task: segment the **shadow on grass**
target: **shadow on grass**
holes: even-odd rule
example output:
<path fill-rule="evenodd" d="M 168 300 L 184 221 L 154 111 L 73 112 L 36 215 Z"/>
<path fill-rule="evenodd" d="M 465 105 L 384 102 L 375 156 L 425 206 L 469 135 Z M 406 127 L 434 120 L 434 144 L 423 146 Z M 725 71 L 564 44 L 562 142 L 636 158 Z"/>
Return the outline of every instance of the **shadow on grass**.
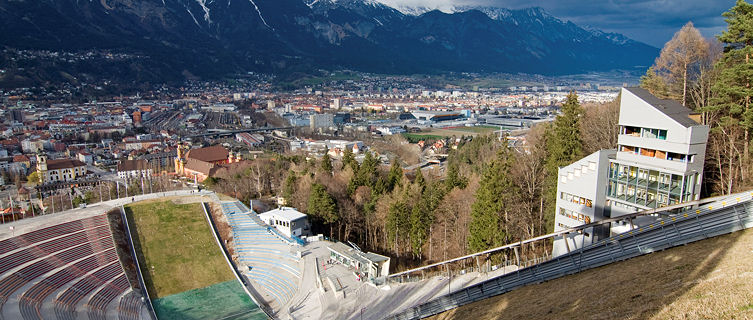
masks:
<path fill-rule="evenodd" d="M 526 286 L 507 293 L 454 309 L 434 317 L 431 319 L 519 319 L 523 318 L 540 319 L 644 319 L 654 317 L 673 303 L 681 304 L 677 311 L 684 314 L 669 313 L 678 317 L 709 318 L 708 314 L 687 315 L 694 302 L 700 303 L 703 296 L 693 297 L 699 293 L 689 293 L 694 288 L 707 281 L 712 274 L 739 266 L 739 255 L 750 255 L 750 248 L 743 248 L 745 243 L 753 242 L 753 228 L 680 246 L 592 269 L 539 284 Z M 733 318 L 745 305 L 726 305 L 728 297 L 721 293 L 726 288 L 713 288 L 720 291 L 718 304 L 726 310 L 701 312 L 712 312 L 714 317 L 731 313 Z"/>
<path fill-rule="evenodd" d="M 131 236 L 134 248 L 136 252 L 137 258 L 141 267 L 141 272 L 143 280 L 150 297 L 156 297 L 157 292 L 152 278 L 150 273 L 146 265 L 146 260 L 143 252 L 138 229 L 133 217 L 133 211 L 129 206 L 124 207 L 126 215 L 127 221 L 131 231 Z"/>

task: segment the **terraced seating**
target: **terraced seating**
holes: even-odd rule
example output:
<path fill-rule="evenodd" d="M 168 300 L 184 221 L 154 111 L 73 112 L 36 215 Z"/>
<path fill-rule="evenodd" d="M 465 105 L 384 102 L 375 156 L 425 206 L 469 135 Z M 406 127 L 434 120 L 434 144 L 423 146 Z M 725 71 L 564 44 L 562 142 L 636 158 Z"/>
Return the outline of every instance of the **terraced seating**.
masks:
<path fill-rule="evenodd" d="M 64 235 L 107 224 L 107 219 L 105 215 L 102 215 L 93 217 L 52 226 L 37 230 L 15 237 L 0 241 L 0 256 L 14 250 L 58 237 Z"/>
<path fill-rule="evenodd" d="M 122 269 L 119 262 L 114 262 L 81 279 L 57 297 L 54 302 L 55 304 L 54 308 L 57 318 L 63 320 L 71 320 L 76 319 L 76 306 L 84 297 L 122 273 Z"/>
<path fill-rule="evenodd" d="M 280 268 L 285 271 L 299 278 L 301 277 L 301 273 L 299 269 L 295 266 L 293 266 L 281 260 L 272 259 L 268 258 L 258 257 L 244 256 L 246 257 L 241 257 L 240 261 L 262 264 Z"/>
<path fill-rule="evenodd" d="M 301 259 L 291 253 L 287 253 L 276 250 L 269 249 L 263 248 L 251 247 L 249 248 L 236 249 L 236 252 L 260 253 L 271 255 L 278 256 L 285 259 L 289 259 L 297 262 Z"/>
<path fill-rule="evenodd" d="M 25 267 L 18 271 L 11 274 L 0 280 L 0 312 L 12 293 L 44 274 L 83 258 L 98 252 L 100 252 L 113 246 L 112 240 L 108 237 L 104 237 L 94 241 L 86 243 L 51 256 Z"/>
<path fill-rule="evenodd" d="M 136 320 L 141 318 L 141 310 L 144 304 L 139 294 L 130 291 L 130 285 L 119 262 L 106 214 L 94 217 L 68 222 L 34 231 L 0 241 L 0 320 L 5 318 L 31 320 L 51 319 L 70 320 L 77 319 L 76 307 L 85 297 L 92 296 L 86 304 L 89 319 L 104 319 L 106 311 L 117 311 L 120 319 Z M 44 306 L 52 299 L 51 308 Z M 12 302 L 14 308 L 5 305 Z M 120 301 L 112 302 L 119 297 Z"/>
<path fill-rule="evenodd" d="M 118 308 L 118 320 L 140 320 L 140 312 L 143 304 L 141 295 L 135 292 L 131 291 L 123 297 L 120 301 Z"/>
<path fill-rule="evenodd" d="M 13 253 L 0 259 L 0 274 L 4 274 L 10 270 L 41 257 L 44 257 L 49 255 L 84 243 L 90 239 L 97 239 L 103 237 L 109 237 L 110 233 L 109 226 L 105 225 L 71 234 L 55 240 L 42 243 L 38 245 L 33 245 L 27 248 Z"/>
<path fill-rule="evenodd" d="M 266 292 L 274 296 L 277 301 L 282 305 L 286 304 L 291 298 L 277 286 L 270 281 L 266 278 L 262 276 L 258 276 L 253 274 L 247 274 L 247 277 L 252 280 L 265 289 Z"/>
<path fill-rule="evenodd" d="M 82 276 L 104 264 L 110 263 L 117 260 L 117 254 L 114 248 L 88 257 L 75 263 L 37 283 L 25 292 L 23 294 L 19 302 L 21 314 L 26 319 L 43 319 L 39 311 L 42 302 L 51 294 L 64 285 Z"/>
<path fill-rule="evenodd" d="M 276 301 L 280 308 L 291 300 L 297 291 L 301 276 L 301 271 L 298 265 L 300 258 L 290 253 L 289 244 L 271 233 L 268 227 L 260 224 L 260 220 L 254 218 L 247 207 L 239 202 L 222 202 L 221 207 L 231 227 L 235 252 L 238 256 L 239 261 L 244 268 L 244 275 L 263 293 L 268 294 L 266 298 Z"/>
<path fill-rule="evenodd" d="M 289 279 L 272 272 L 268 269 L 261 267 L 257 266 L 250 269 L 247 273 L 251 275 L 263 276 L 266 280 L 272 281 L 276 283 L 281 287 L 288 293 L 291 298 L 294 293 L 296 289 L 296 285 Z"/>
<path fill-rule="evenodd" d="M 86 304 L 88 316 L 90 320 L 106 320 L 105 316 L 108 304 L 109 304 L 117 297 L 130 288 L 128 281 L 124 273 L 122 273 L 116 278 L 108 283 L 93 296 Z"/>

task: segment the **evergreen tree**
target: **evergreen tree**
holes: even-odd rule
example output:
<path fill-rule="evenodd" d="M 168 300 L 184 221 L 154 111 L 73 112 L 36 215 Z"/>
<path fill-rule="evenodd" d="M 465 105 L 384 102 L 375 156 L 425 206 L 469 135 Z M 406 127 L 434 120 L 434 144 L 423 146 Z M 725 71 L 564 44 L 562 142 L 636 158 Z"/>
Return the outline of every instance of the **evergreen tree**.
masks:
<path fill-rule="evenodd" d="M 716 67 L 719 71 L 718 77 L 712 88 L 716 95 L 712 100 L 708 111 L 721 113 L 720 126 L 741 126 L 744 131 L 744 143 L 743 160 L 747 165 L 749 158 L 749 149 L 750 131 L 753 127 L 753 111 L 750 106 L 753 93 L 753 87 L 751 83 L 753 79 L 753 6 L 742 0 L 738 0 L 735 6 L 723 14 L 729 27 L 717 38 L 725 45 L 725 52 Z"/>
<path fill-rule="evenodd" d="M 456 187 L 463 189 L 467 186 L 467 180 L 459 175 L 459 170 L 457 164 L 453 162 L 448 165 L 446 177 L 444 181 L 447 191 L 449 191 Z"/>
<path fill-rule="evenodd" d="M 373 187 L 377 182 L 378 173 L 377 171 L 378 161 L 371 152 L 366 152 L 365 156 L 363 161 L 349 183 L 347 187 L 347 191 L 351 196 L 359 186 L 366 186 Z M 385 189 L 384 188 L 380 188 L 380 191 Z"/>
<path fill-rule="evenodd" d="M 321 163 L 320 168 L 323 173 L 330 175 L 332 174 L 333 168 L 332 164 L 331 159 L 328 153 L 325 153 L 321 160 Z"/>
<path fill-rule="evenodd" d="M 580 128 L 581 128 L 580 122 L 584 111 L 578 101 L 577 93 L 571 92 L 567 97 L 566 101 L 561 108 L 561 114 L 557 116 L 552 126 L 548 128 L 547 132 L 546 143 L 547 157 L 545 163 L 545 169 L 547 174 L 545 184 L 545 216 L 547 228 L 553 228 L 554 222 L 557 183 L 559 167 L 568 165 L 582 156 L 582 144 Z"/>
<path fill-rule="evenodd" d="M 404 239 L 404 234 L 408 234 L 410 230 L 408 221 L 411 213 L 411 209 L 404 199 L 407 197 L 402 197 L 390 205 L 387 214 L 387 218 L 385 226 L 389 243 L 394 246 L 395 253 L 399 255 L 399 242 Z"/>
<path fill-rule="evenodd" d="M 356 161 L 353 153 L 351 149 L 350 148 L 346 148 L 342 159 L 343 165 L 343 169 L 347 166 L 351 167 L 354 173 L 357 173 L 359 169 L 359 165 L 357 161 Z"/>
<path fill-rule="evenodd" d="M 515 192 L 515 186 L 510 175 L 513 157 L 506 142 L 500 149 L 495 159 L 490 162 L 484 171 L 475 196 L 475 200 L 471 207 L 471 220 L 469 226 L 469 249 L 472 253 L 499 246 L 507 240 L 507 235 L 504 230 L 506 226 L 504 220 L 506 207 L 506 203 Z"/>
<path fill-rule="evenodd" d="M 312 187 L 308 202 L 307 213 L 316 219 L 321 221 L 321 222 L 330 226 L 330 237 L 333 237 L 333 231 L 334 223 L 338 221 L 339 217 L 336 203 L 334 198 L 330 195 L 322 184 L 316 183 L 312 185 Z"/>
<path fill-rule="evenodd" d="M 403 171 L 401 165 L 400 167 L 399 158 L 395 158 L 392 163 L 387 180 L 386 187 L 386 191 L 390 191 L 399 185 L 403 177 Z"/>
<path fill-rule="evenodd" d="M 297 184 L 298 178 L 296 174 L 293 170 L 290 170 L 286 179 L 284 183 L 283 190 L 283 197 L 287 203 L 291 203 L 292 198 L 296 191 Z"/>
<path fill-rule="evenodd" d="M 430 218 L 431 213 L 427 207 L 427 199 L 423 198 L 417 200 L 410 213 L 410 231 L 411 247 L 414 257 L 420 258 L 422 253 L 422 248 L 428 236 L 428 229 L 433 219 Z"/>
<path fill-rule="evenodd" d="M 641 76 L 640 81 L 640 87 L 647 90 L 654 95 L 660 98 L 664 99 L 668 98 L 668 88 L 666 83 L 663 78 L 656 73 L 654 67 L 650 67 L 647 71 L 645 75 Z"/>
<path fill-rule="evenodd" d="M 419 189 L 422 194 L 426 186 L 426 182 L 424 176 L 423 176 L 421 168 L 417 168 L 414 181 L 413 180 L 414 185 L 418 186 Z"/>

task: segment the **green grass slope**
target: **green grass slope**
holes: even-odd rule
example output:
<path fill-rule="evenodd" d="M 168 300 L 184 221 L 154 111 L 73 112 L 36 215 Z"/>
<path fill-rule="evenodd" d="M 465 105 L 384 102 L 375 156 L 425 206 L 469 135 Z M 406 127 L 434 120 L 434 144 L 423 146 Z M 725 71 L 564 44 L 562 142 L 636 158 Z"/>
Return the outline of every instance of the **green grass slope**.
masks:
<path fill-rule="evenodd" d="M 146 285 L 153 300 L 193 289 L 201 288 L 235 279 L 212 235 L 211 230 L 199 203 L 185 204 L 176 204 L 170 201 L 163 202 L 150 202 L 133 204 L 125 207 L 132 230 L 134 240 Z"/>

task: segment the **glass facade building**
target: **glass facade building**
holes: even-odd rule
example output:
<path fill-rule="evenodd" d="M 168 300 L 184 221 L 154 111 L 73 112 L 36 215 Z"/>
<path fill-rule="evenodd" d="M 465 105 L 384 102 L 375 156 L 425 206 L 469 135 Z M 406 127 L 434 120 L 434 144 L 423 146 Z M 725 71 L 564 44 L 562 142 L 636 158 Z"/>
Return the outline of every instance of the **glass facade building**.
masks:
<path fill-rule="evenodd" d="M 608 178 L 609 179 L 607 197 L 641 207 L 656 208 L 694 200 L 695 188 L 699 173 L 693 173 L 686 175 L 681 175 L 648 168 L 614 162 L 610 162 Z"/>

